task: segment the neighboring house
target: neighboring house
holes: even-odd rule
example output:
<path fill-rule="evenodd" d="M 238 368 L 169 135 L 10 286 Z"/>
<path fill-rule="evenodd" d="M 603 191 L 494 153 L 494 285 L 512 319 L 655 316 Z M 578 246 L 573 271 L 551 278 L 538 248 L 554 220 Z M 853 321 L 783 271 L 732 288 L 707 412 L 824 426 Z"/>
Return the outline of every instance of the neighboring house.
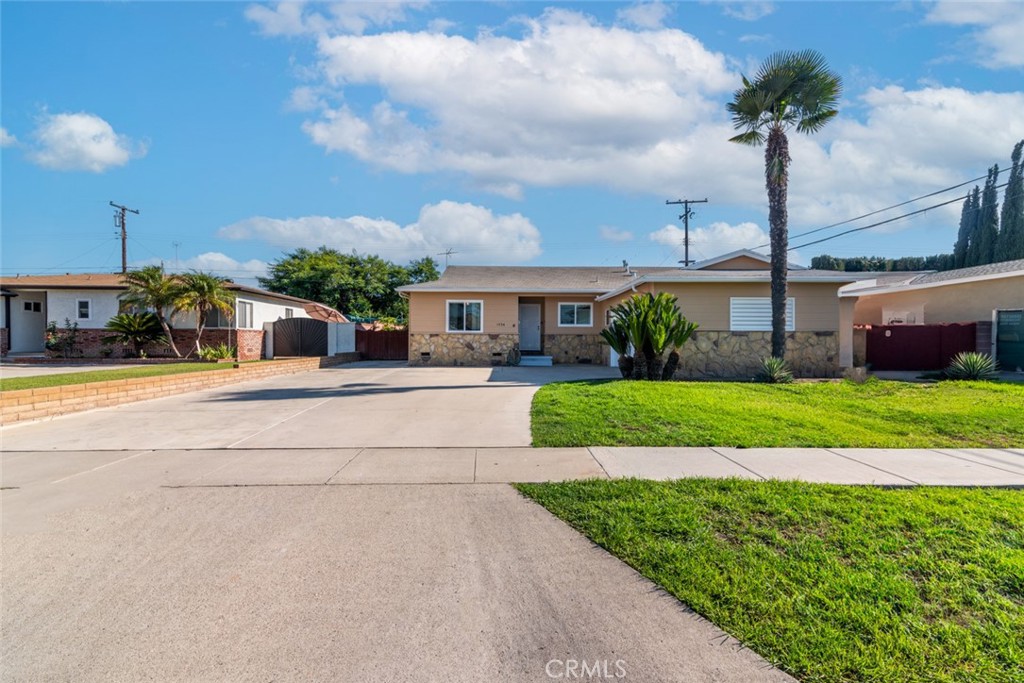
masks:
<path fill-rule="evenodd" d="M 886 273 L 842 288 L 839 296 L 844 300 L 855 301 L 854 320 L 856 325 L 926 325 L 946 323 L 978 323 L 979 349 L 991 352 L 1005 369 L 1024 368 L 1024 259 L 948 271 L 920 273 Z"/>
<path fill-rule="evenodd" d="M 4 353 L 43 353 L 46 327 L 52 321 L 62 328 L 66 319 L 79 326 L 79 346 L 83 356 L 120 355 L 118 347 L 102 345 L 102 338 L 111 334 L 102 327 L 121 310 L 120 296 L 126 291 L 119 274 L 69 274 L 57 276 L 24 276 L 0 278 L 0 295 L 4 299 L 0 311 L 0 346 Z M 216 311 L 209 315 L 202 339 L 203 345 L 227 344 L 237 346 L 240 360 L 255 360 L 263 355 L 264 323 L 295 317 L 337 321 L 345 319 L 338 312 L 321 304 L 230 282 L 228 288 L 236 294 L 234 315 L 230 319 Z M 172 319 L 172 335 L 180 351 L 185 354 L 195 343 L 195 314 L 182 313 Z M 169 355 L 169 348 L 159 348 L 154 355 Z"/>
<path fill-rule="evenodd" d="M 613 364 L 615 360 L 600 336 L 613 306 L 637 292 L 667 292 L 677 297 L 681 313 L 701 326 L 683 349 L 679 377 L 748 377 L 755 373 L 762 358 L 770 354 L 770 258 L 748 250 L 741 250 L 686 267 L 635 268 L 587 267 L 448 267 L 439 280 L 398 288 L 409 300 L 409 363 L 416 365 L 503 365 L 512 349 L 548 357 L 555 363 Z M 839 287 L 861 279 L 861 274 L 813 270 L 791 266 L 789 273 L 789 301 L 787 357 L 801 376 L 833 376 L 852 364 L 853 299 L 844 303 L 838 296 Z"/>

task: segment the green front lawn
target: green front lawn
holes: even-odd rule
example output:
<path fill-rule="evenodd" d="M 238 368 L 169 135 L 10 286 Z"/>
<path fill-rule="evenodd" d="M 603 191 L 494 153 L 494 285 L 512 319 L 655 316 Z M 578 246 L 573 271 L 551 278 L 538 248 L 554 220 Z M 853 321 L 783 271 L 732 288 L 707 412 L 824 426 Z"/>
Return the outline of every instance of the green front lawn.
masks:
<path fill-rule="evenodd" d="M 1024 492 L 1011 490 L 932 488 L 895 489 L 731 480 L 686 480 L 673 482 L 595 481 L 518 485 L 519 489 L 779 667 L 804 681 L 941 682 L 1006 683 L 1024 681 Z"/>
<path fill-rule="evenodd" d="M 0 391 L 41 388 L 83 383 L 198 372 L 233 369 L 231 364 L 184 362 L 167 364 L 145 365 L 129 368 L 52 374 L 23 377 L 0 378 Z"/>
<path fill-rule="evenodd" d="M 871 380 L 861 385 L 846 381 L 774 385 L 726 382 L 673 382 L 597 381 L 548 384 L 540 389 L 533 400 L 532 417 L 533 444 L 539 447 L 599 446 L 862 447 L 1003 447 L 1024 445 L 1024 384 L 971 382 L 943 382 L 931 385 Z"/>

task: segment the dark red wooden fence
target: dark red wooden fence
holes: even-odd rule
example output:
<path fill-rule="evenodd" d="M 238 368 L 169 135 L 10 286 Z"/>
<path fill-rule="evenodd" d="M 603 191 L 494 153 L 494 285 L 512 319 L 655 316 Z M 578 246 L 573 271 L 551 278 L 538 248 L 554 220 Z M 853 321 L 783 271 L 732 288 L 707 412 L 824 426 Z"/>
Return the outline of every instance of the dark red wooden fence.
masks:
<path fill-rule="evenodd" d="M 357 329 L 355 333 L 356 349 L 364 360 L 407 360 L 409 344 L 408 332 L 406 330 L 390 331 L 364 330 Z"/>
<path fill-rule="evenodd" d="M 873 370 L 936 370 L 945 368 L 956 354 L 965 351 L 974 351 L 976 347 L 976 323 L 954 323 L 937 325 L 875 325 L 867 327 L 866 338 L 866 361 Z"/>

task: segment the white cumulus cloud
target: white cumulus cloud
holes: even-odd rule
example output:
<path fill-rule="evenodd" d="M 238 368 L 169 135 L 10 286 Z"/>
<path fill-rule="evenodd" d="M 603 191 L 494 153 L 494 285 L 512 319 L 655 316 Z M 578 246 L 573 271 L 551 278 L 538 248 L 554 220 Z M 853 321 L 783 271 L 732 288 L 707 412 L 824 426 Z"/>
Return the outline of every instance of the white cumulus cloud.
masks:
<path fill-rule="evenodd" d="M 975 48 L 975 59 L 979 64 L 993 68 L 1024 67 L 1024 4 L 1018 1 L 954 2 L 942 0 L 931 6 L 927 16 L 929 22 L 956 26 L 975 27 L 969 36 Z"/>
<path fill-rule="evenodd" d="M 221 237 L 234 240 L 259 240 L 284 249 L 300 247 L 314 248 L 324 245 L 340 250 L 379 255 L 390 260 L 401 262 L 431 256 L 450 248 L 459 253 L 455 261 L 470 263 L 517 263 L 529 260 L 541 254 L 541 234 L 529 219 L 520 214 L 496 215 L 489 209 L 472 204 L 443 201 L 423 206 L 416 221 L 404 226 L 383 218 L 356 216 L 345 218 L 319 216 L 279 219 L 256 216 L 225 227 L 218 232 Z"/>
<path fill-rule="evenodd" d="M 744 21 L 756 21 L 775 12 L 776 8 L 775 3 L 755 0 L 747 0 L 739 2 L 723 2 L 723 13 L 730 17 Z"/>
<path fill-rule="evenodd" d="M 77 113 L 43 114 L 33 135 L 35 143 L 29 154 L 29 159 L 40 166 L 54 170 L 69 171 L 81 170 L 99 173 L 111 168 L 127 164 L 130 159 L 144 156 L 146 152 L 145 144 L 135 142 L 126 136 L 117 134 L 108 122 L 94 114 L 81 112 Z"/>
<path fill-rule="evenodd" d="M 696 253 L 701 258 L 709 258 L 739 249 L 751 249 L 769 241 L 767 232 L 754 223 L 748 222 L 733 225 L 723 222 L 714 222 L 707 226 L 690 228 L 691 261 Z M 649 234 L 649 239 L 654 242 L 674 249 L 678 247 L 678 255 L 682 258 L 685 233 L 683 228 L 669 223 L 662 228 Z M 767 253 L 767 247 L 760 250 Z"/>
<path fill-rule="evenodd" d="M 377 26 L 387 26 L 405 21 L 408 9 L 419 9 L 426 6 L 426 2 L 359 0 L 336 2 L 327 5 L 324 12 L 309 9 L 305 2 L 285 0 L 274 5 L 250 5 L 245 11 L 245 16 L 258 25 L 262 34 L 270 36 L 294 36 L 306 34 L 316 35 L 331 31 L 360 34 L 369 28 Z"/>
<path fill-rule="evenodd" d="M 630 231 L 621 229 L 611 226 L 601 226 L 599 229 L 599 235 L 601 239 L 611 242 L 626 242 L 631 240 L 634 238 L 634 234 Z"/>
<path fill-rule="evenodd" d="M 194 270 L 208 272 L 237 281 L 246 281 L 255 282 L 258 277 L 266 276 L 269 266 L 267 262 L 257 259 L 252 259 L 245 261 L 240 261 L 221 252 L 211 251 L 198 254 L 192 257 L 182 259 L 176 262 L 154 258 L 133 262 L 132 267 L 139 267 L 149 265 L 163 265 L 168 272 L 186 272 Z"/>
<path fill-rule="evenodd" d="M 455 171 L 471 177 L 477 186 L 501 188 L 505 196 L 517 195 L 516 185 L 552 186 L 594 183 L 658 191 L 700 174 L 694 163 L 708 151 L 705 136 L 709 122 L 724 120 L 724 110 L 716 99 L 733 89 L 738 77 L 728 69 L 724 55 L 707 50 L 695 37 L 674 29 L 634 31 L 621 27 L 607 27 L 580 13 L 548 9 L 537 19 L 522 19 L 522 35 L 514 37 L 483 32 L 474 38 L 430 32 L 400 32 L 322 37 L 317 42 L 322 83 L 343 96 L 346 88 L 370 85 L 381 89 L 383 98 L 365 111 L 350 105 L 322 108 L 319 116 L 305 121 L 303 128 L 314 142 L 328 150 L 349 154 L 372 165 L 406 173 Z M 724 150 L 728 129 L 715 136 Z"/>
<path fill-rule="evenodd" d="M 616 17 L 618 21 L 644 29 L 656 29 L 662 27 L 665 19 L 671 14 L 671 8 L 663 2 L 638 2 L 616 11 Z"/>
<path fill-rule="evenodd" d="M 6 128 L 0 126 L 0 148 L 7 147 L 15 145 L 17 141 L 16 137 L 8 132 Z"/>

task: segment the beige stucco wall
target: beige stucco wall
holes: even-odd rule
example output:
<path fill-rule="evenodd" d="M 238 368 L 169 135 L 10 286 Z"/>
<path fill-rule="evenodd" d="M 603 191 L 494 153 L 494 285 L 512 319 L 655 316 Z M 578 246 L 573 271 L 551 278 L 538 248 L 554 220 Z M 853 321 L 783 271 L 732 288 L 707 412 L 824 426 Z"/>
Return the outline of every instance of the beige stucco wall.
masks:
<path fill-rule="evenodd" d="M 770 285 L 766 283 L 667 283 L 655 285 L 658 291 L 665 291 L 677 297 L 679 308 L 685 316 L 705 330 L 729 331 L 730 327 L 730 297 L 770 297 Z M 836 283 L 793 283 L 788 286 L 788 296 L 795 298 L 795 331 L 838 331 L 840 327 L 839 306 L 837 292 L 840 285 Z M 631 291 L 605 303 L 617 303 L 633 295 Z M 651 291 L 652 285 L 645 285 L 637 288 L 641 292 Z"/>
<path fill-rule="evenodd" d="M 924 306 L 924 319 L 916 322 L 925 324 L 984 321 L 991 320 L 993 309 L 1012 309 L 1024 307 L 1024 276 L 1010 278 L 948 285 L 908 291 L 862 296 L 857 299 L 854 314 L 855 324 L 883 324 L 883 309 L 898 310 L 911 310 Z"/>
<path fill-rule="evenodd" d="M 518 334 L 518 311 L 519 295 L 503 293 L 456 293 L 412 292 L 410 296 L 409 331 L 413 334 L 426 334 L 447 333 L 446 319 L 447 301 L 483 301 L 483 334 Z"/>

